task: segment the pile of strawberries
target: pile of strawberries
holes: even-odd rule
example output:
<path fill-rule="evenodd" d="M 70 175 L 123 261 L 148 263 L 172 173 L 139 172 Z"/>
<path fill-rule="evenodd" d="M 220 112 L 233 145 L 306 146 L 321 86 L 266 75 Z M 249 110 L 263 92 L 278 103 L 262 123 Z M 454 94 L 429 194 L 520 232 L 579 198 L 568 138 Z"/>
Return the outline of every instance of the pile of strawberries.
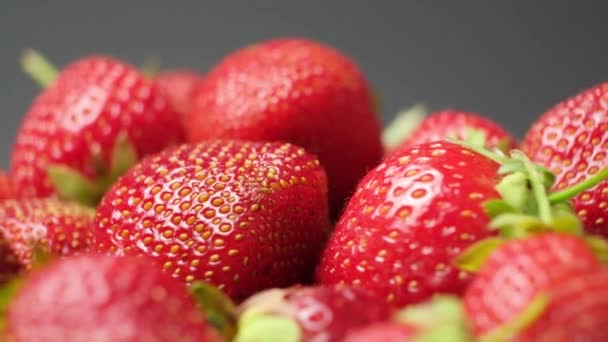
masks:
<path fill-rule="evenodd" d="M 608 341 L 608 159 L 608 83 L 597 85 L 550 108 L 534 122 L 521 142 L 489 119 L 468 111 L 448 110 L 427 114 L 417 107 L 401 115 L 383 131 L 377 102 L 362 72 L 351 59 L 330 46 L 309 39 L 281 38 L 250 45 L 228 55 L 204 75 L 185 70 L 144 71 L 114 58 L 95 54 L 75 61 L 58 71 L 36 51 L 27 51 L 22 58 L 24 70 L 43 87 L 25 115 L 15 141 L 9 169 L 0 178 L 0 339 L 4 341 L 235 341 L 240 342 L 481 341 Z"/>

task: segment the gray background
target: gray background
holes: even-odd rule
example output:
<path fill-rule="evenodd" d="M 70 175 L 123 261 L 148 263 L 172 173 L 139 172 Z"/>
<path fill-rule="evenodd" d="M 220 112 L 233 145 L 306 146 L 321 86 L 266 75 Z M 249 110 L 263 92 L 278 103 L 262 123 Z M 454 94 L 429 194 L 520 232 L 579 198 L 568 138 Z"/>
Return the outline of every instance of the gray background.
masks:
<path fill-rule="evenodd" d="M 23 47 L 38 48 L 60 66 L 85 54 L 102 52 L 139 64 L 146 56 L 160 56 L 165 67 L 185 66 L 204 71 L 233 49 L 255 41 L 285 35 L 297 35 L 319 39 L 337 47 L 353 57 L 365 71 L 371 83 L 382 93 L 385 105 L 383 116 L 385 122 L 400 108 L 422 101 L 434 109 L 453 107 L 476 111 L 495 118 L 518 136 L 522 136 L 531 121 L 553 103 L 582 89 L 608 79 L 608 1 L 437 1 L 195 1 L 45 1 L 1 0 L 0 14 L 0 166 L 6 166 L 14 136 L 20 120 L 38 89 L 19 69 L 17 59 Z"/>

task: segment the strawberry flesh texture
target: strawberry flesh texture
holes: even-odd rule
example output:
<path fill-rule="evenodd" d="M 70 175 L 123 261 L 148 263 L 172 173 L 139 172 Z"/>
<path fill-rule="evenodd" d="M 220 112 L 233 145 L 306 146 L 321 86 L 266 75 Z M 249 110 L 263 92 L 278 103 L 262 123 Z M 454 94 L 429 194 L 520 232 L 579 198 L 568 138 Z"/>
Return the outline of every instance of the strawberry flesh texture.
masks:
<path fill-rule="evenodd" d="M 556 105 L 545 113 L 533 124 L 522 142 L 522 149 L 534 162 L 544 166 L 553 171 L 556 176 L 555 189 L 563 189 L 576 184 L 608 166 L 608 82 L 589 89 Z M 573 198 L 572 203 L 578 215 L 584 222 L 585 229 L 591 233 L 600 234 L 608 238 L 608 181 L 603 182 Z"/>
<path fill-rule="evenodd" d="M 191 110 L 187 116 L 186 134 L 191 142 L 213 138 L 232 138 L 262 141 L 287 141 L 303 147 L 319 157 L 328 174 L 331 210 L 334 217 L 338 217 L 345 202 L 367 170 L 375 166 L 382 159 L 381 127 L 367 83 L 358 67 L 344 55 L 328 46 L 310 40 L 285 38 L 267 41 L 240 50 L 228 56 L 207 75 L 195 90 Z"/>
<path fill-rule="evenodd" d="M 0 283 L 6 281 L 22 268 L 29 268 L 35 247 L 48 248 L 50 253 L 54 255 L 68 255 L 89 249 L 92 237 L 92 224 L 94 216 L 94 210 L 76 204 L 63 202 L 53 198 L 39 199 L 6 200 L 0 203 Z"/>
<path fill-rule="evenodd" d="M 309 280 L 329 231 L 326 177 L 323 169 L 314 157 L 294 145 L 279 143 L 262 143 L 235 141 L 212 141 L 169 149 L 144 161 L 125 175 L 105 196 L 97 210 L 94 246 L 100 251 L 121 254 L 150 254 L 167 271 L 188 282 L 197 279 L 209 282 L 219 287 L 237 301 L 265 288 L 288 285 Z"/>
<path fill-rule="evenodd" d="M 446 142 L 436 142 L 413 146 L 389 157 L 363 179 L 337 225 L 320 262 L 317 277 L 319 282 L 325 284 L 347 283 L 367 288 L 382 296 L 395 306 L 421 302 L 436 293 L 461 293 L 470 280 L 469 275 L 456 269 L 453 265 L 454 258 L 476 241 L 494 234 L 487 226 L 489 220 L 481 205 L 486 200 L 499 197 L 494 188 L 499 179 L 497 172 L 499 165 L 493 161 L 458 145 Z"/>
<path fill-rule="evenodd" d="M 476 335 L 483 335 L 515 318 L 540 292 L 549 296 L 550 303 L 542 315 L 529 327 L 515 337 L 516 341 L 605 341 L 608 337 L 608 333 L 605 328 L 608 322 L 608 271 L 604 269 L 586 243 L 578 237 L 555 233 L 547 233 L 533 237 L 509 242 L 499 247 L 490 257 L 465 293 L 464 302 L 465 310 Z"/>
<path fill-rule="evenodd" d="M 114 257 L 98 255 L 82 255 L 56 261 L 30 275 L 9 306 L 6 325 L 8 335 L 19 341 L 91 341 L 196 341 L 205 342 L 220 341 L 219 337 L 207 324 L 203 315 L 183 284 L 154 267 L 145 259 L 130 257 Z"/>
<path fill-rule="evenodd" d="M 189 110 L 194 90 L 201 78 L 199 74 L 193 71 L 185 70 L 170 70 L 160 73 L 154 80 L 154 82 L 163 93 L 168 100 L 175 111 L 183 118 Z"/>
<path fill-rule="evenodd" d="M 380 299 L 363 290 L 341 286 L 318 286 L 314 287 L 293 288 L 286 291 L 285 298 L 288 304 L 292 306 L 296 313 L 297 321 L 302 330 L 302 341 L 336 341 L 343 337 L 349 330 L 388 319 L 391 311 Z"/>
<path fill-rule="evenodd" d="M 505 129 L 489 119 L 475 113 L 449 109 L 433 113 L 426 117 L 414 131 L 400 145 L 396 150 L 406 148 L 413 145 L 441 140 L 452 135 L 457 139 L 466 139 L 467 129 L 473 129 L 481 131 L 486 134 L 486 148 L 491 149 L 498 147 L 506 142 L 507 149 L 511 149 L 517 147 L 517 142 Z"/>
<path fill-rule="evenodd" d="M 20 197 L 43 197 L 56 193 L 46 174 L 49 164 L 59 164 L 71 167 L 93 180 L 98 176 L 94 161 L 99 157 L 109 170 L 111 154 L 119 134 L 125 131 L 139 156 L 156 152 L 173 143 L 183 140 L 183 134 L 177 115 L 170 107 L 158 88 L 145 79 L 135 68 L 106 56 L 91 56 L 74 62 L 61 71 L 57 79 L 34 100 L 18 132 L 11 159 L 10 172 L 16 194 Z"/>

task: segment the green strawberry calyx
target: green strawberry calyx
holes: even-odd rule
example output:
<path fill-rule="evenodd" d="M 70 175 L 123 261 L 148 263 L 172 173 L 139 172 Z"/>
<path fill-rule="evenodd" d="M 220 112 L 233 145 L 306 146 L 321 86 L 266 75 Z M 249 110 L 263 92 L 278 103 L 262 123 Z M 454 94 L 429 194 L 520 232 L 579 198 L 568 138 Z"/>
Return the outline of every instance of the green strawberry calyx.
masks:
<path fill-rule="evenodd" d="M 21 272 L 13 276 L 6 282 L 0 285 L 0 338 L 5 329 L 7 312 L 13 299 L 25 283 L 25 274 L 43 267 L 55 259 L 55 258 L 46 247 L 38 243 L 32 247 L 31 263 L 26 268 L 21 270 Z"/>
<path fill-rule="evenodd" d="M 210 284 L 200 281 L 190 283 L 190 292 L 209 323 L 212 326 L 228 341 L 232 340 L 236 334 L 237 312 L 237 308 L 229 297 L 218 288 Z"/>
<path fill-rule="evenodd" d="M 484 201 L 484 208 L 491 220 L 488 227 L 500 231 L 498 236 L 484 239 L 477 242 L 461 253 L 456 260 L 457 267 L 470 272 L 476 272 L 496 248 L 509 239 L 522 238 L 534 234 L 549 232 L 556 232 L 578 235 L 587 242 L 601 260 L 608 260 L 608 243 L 602 238 L 585 233 L 582 221 L 574 212 L 569 201 L 578 194 L 593 187 L 608 178 L 608 169 L 604 169 L 579 183 L 574 185 L 569 188 L 557 191 L 551 191 L 555 181 L 555 177 L 549 170 L 534 163 L 523 153 L 513 149 L 508 157 L 500 151 L 493 152 L 464 142 L 456 142 L 489 158 L 500 164 L 498 172 L 503 178 L 495 187 L 501 198 Z"/>
<path fill-rule="evenodd" d="M 138 158 L 136 150 L 130 141 L 126 132 L 120 132 L 117 136 L 113 148 L 109 167 L 106 166 L 100 152 L 94 154 L 91 159 L 91 164 L 95 166 L 96 174 L 94 179 L 90 179 L 77 170 L 61 163 L 48 165 L 47 176 L 61 199 L 72 201 L 89 206 L 95 206 L 109 187 L 129 168 L 137 162 Z M 21 59 L 21 65 L 24 71 L 43 88 L 48 87 L 57 77 L 59 73 L 56 67 L 39 52 L 32 49 L 28 49 L 23 52 Z"/>
<path fill-rule="evenodd" d="M 422 104 L 416 104 L 397 113 L 394 118 L 383 131 L 382 138 L 385 149 L 390 152 L 396 148 L 408 138 L 419 127 L 422 122 L 429 114 L 427 107 Z M 467 125 L 456 131 L 450 131 L 444 138 L 450 140 L 459 139 L 471 146 L 481 148 L 485 148 L 489 147 L 487 133 L 485 130 Z M 510 140 L 506 137 L 496 142 L 495 147 L 500 151 L 506 152 L 509 148 Z"/>
<path fill-rule="evenodd" d="M 96 176 L 92 179 L 85 176 L 75 169 L 63 164 L 50 164 L 47 170 L 47 175 L 51 183 L 56 190 L 59 197 L 64 200 L 76 202 L 87 206 L 94 207 L 100 201 L 106 190 L 132 166 L 138 162 L 138 156 L 136 150 L 129 140 L 126 132 L 121 132 L 117 136 L 111 155 L 110 162 L 110 166 L 106 167 L 101 156 L 97 154 L 93 156 L 92 164 L 95 165 Z"/>
<path fill-rule="evenodd" d="M 239 314 L 237 334 L 234 339 L 235 342 L 259 342 L 263 341 L 274 342 L 296 342 L 301 340 L 302 332 L 296 318 L 298 313 L 286 302 L 286 290 L 277 288 L 263 291 L 251 297 L 241 304 L 239 308 Z"/>
<path fill-rule="evenodd" d="M 435 295 L 434 297 L 425 302 L 408 306 L 396 312 L 393 318 L 393 320 L 399 323 L 414 327 L 416 331 L 413 341 L 418 342 L 439 342 L 444 341 L 465 342 L 474 341 L 473 335 L 470 329 L 463 310 L 461 300 L 455 296 L 445 295 Z"/>
<path fill-rule="evenodd" d="M 423 104 L 416 104 L 411 107 L 404 109 L 396 114 L 395 118 L 389 123 L 387 127 L 383 130 L 382 137 L 383 144 L 386 150 L 390 151 L 399 146 L 420 124 L 428 114 L 428 109 Z"/>
<path fill-rule="evenodd" d="M 140 71 L 145 77 L 149 79 L 153 79 L 157 77 L 159 74 L 161 70 L 161 61 L 160 57 L 152 56 L 145 59 L 140 67 Z"/>

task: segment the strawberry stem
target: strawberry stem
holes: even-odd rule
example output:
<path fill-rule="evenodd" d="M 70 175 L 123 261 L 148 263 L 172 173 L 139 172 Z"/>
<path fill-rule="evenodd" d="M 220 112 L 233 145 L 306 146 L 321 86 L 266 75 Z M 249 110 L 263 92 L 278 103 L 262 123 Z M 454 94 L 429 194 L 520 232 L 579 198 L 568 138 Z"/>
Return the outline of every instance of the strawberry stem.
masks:
<path fill-rule="evenodd" d="M 31 49 L 26 49 L 23 53 L 20 60 L 22 68 L 26 74 L 27 74 L 37 83 L 43 88 L 45 88 L 53 82 L 57 78 L 58 72 L 57 70 L 42 54 L 35 50 Z"/>
<path fill-rule="evenodd" d="M 513 151 L 512 156 L 522 162 L 528 176 L 533 195 L 535 199 L 538 209 L 538 214 L 541 221 L 547 224 L 552 224 L 552 218 L 551 207 L 543 181 L 542 177 L 538 172 L 538 170 L 525 154 L 520 151 Z"/>
<path fill-rule="evenodd" d="M 574 197 L 580 193 L 593 187 L 608 178 L 608 168 L 605 168 L 588 178 L 581 182 L 576 184 L 569 188 L 551 193 L 548 198 L 550 203 L 553 204 L 563 202 L 568 200 Z"/>

